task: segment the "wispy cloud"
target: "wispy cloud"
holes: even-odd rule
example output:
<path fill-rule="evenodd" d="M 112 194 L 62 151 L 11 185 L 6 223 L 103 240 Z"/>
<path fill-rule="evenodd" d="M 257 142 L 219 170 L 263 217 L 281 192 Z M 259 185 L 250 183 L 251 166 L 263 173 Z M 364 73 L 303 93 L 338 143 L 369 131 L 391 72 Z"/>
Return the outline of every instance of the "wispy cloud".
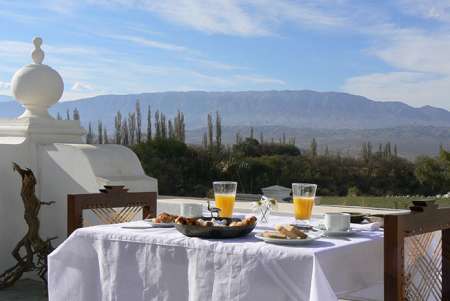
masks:
<path fill-rule="evenodd" d="M 342 26 L 347 23 L 346 17 L 336 13 L 336 7 L 340 8 L 342 1 L 330 1 L 304 0 L 300 2 L 288 0 L 243 0 L 239 1 L 231 0 L 167 0 L 163 1 L 145 0 L 132 1 L 124 0 L 96 1 L 84 0 L 87 4 L 120 8 L 124 7 L 151 12 L 170 22 L 182 25 L 200 31 L 212 34 L 220 34 L 244 36 L 264 36 L 277 34 L 277 27 L 285 23 L 316 27 L 331 27 Z M 57 12 L 65 13 L 77 7 L 80 1 L 67 0 L 63 1 L 50 2 L 47 7 Z M 67 2 L 73 3 L 69 6 L 63 5 Z"/>
<path fill-rule="evenodd" d="M 450 50 L 450 31 L 432 31 L 425 29 L 405 27 L 399 27 L 392 24 L 378 25 L 370 34 L 377 40 L 377 45 L 369 49 L 367 53 L 376 57 L 396 70 L 383 73 L 371 73 L 358 76 L 347 79 L 342 89 L 348 92 L 367 96 L 375 99 L 404 101 L 415 106 L 419 106 L 425 103 L 436 106 L 449 108 L 448 94 L 450 96 L 450 67 L 447 63 Z"/>
<path fill-rule="evenodd" d="M 448 0 L 400 0 L 399 3 L 400 8 L 405 12 L 410 14 L 416 16 L 427 19 L 441 21 L 448 23 L 450 23 L 450 1 Z"/>
<path fill-rule="evenodd" d="M 185 47 L 169 43 L 162 42 L 151 39 L 145 38 L 140 36 L 124 35 L 105 35 L 105 36 L 110 38 L 115 39 L 126 41 L 138 44 L 142 46 L 161 49 L 165 50 L 174 51 L 186 51 L 189 49 Z"/>

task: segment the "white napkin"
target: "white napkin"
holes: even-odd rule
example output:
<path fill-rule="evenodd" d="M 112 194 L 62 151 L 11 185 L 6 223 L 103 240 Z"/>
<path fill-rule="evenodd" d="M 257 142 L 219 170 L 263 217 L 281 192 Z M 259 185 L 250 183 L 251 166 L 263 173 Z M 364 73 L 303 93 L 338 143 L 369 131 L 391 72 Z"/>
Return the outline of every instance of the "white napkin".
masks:
<path fill-rule="evenodd" d="M 374 223 L 362 224 L 353 224 L 352 222 L 351 227 L 352 229 L 360 231 L 376 231 L 380 229 L 380 223 L 376 222 L 372 222 Z"/>

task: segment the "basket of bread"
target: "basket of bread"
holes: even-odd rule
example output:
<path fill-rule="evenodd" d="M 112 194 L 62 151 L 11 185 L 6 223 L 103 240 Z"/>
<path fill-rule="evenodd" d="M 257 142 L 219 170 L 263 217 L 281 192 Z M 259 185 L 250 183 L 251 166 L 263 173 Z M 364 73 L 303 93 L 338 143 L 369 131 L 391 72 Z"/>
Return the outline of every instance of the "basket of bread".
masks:
<path fill-rule="evenodd" d="M 207 217 L 190 218 L 179 216 L 175 221 L 175 226 L 178 231 L 189 237 L 197 237 L 204 238 L 221 239 L 241 237 L 247 235 L 252 232 L 256 225 L 257 220 L 254 216 L 243 218 Z"/>

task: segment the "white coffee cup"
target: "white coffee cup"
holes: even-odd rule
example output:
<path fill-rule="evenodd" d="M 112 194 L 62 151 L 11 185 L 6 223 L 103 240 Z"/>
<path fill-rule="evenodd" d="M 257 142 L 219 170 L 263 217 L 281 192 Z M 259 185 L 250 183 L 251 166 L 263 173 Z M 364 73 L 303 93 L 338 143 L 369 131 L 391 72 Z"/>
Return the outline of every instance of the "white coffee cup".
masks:
<path fill-rule="evenodd" d="M 325 215 L 324 222 L 326 230 L 331 232 L 335 232 L 348 231 L 350 228 L 350 214 L 346 213 L 326 213 Z"/>
<path fill-rule="evenodd" d="M 182 203 L 181 206 L 180 211 L 180 215 L 186 217 L 192 218 L 193 217 L 201 217 L 203 213 L 203 208 L 202 204 L 194 203 Z"/>

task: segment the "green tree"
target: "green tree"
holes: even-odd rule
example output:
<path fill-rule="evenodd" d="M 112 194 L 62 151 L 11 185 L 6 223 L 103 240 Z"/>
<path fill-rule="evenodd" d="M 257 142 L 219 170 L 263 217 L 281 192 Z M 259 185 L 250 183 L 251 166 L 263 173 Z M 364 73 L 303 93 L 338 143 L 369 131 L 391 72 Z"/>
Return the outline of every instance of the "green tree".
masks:
<path fill-rule="evenodd" d="M 86 143 L 89 144 L 93 144 L 94 142 L 94 136 L 91 122 L 89 122 L 88 127 L 88 132 L 86 136 Z"/>
<path fill-rule="evenodd" d="M 102 144 L 104 143 L 103 140 L 103 126 L 102 121 L 99 120 L 97 124 L 97 128 L 98 132 L 97 137 L 97 142 L 98 144 Z"/>
<path fill-rule="evenodd" d="M 104 144 L 108 144 L 110 143 L 109 141 L 108 132 L 106 127 L 104 127 L 103 137 L 104 143 Z"/>
<path fill-rule="evenodd" d="M 316 158 L 317 157 L 317 153 L 318 145 L 315 138 L 314 137 L 310 145 L 310 154 L 312 158 Z"/>
<path fill-rule="evenodd" d="M 151 107 L 152 106 L 148 105 L 147 118 L 147 141 L 148 141 L 152 140 L 152 116 Z"/>
<path fill-rule="evenodd" d="M 211 114 L 208 113 L 207 119 L 207 123 L 208 139 L 208 145 L 210 149 L 212 149 L 214 145 L 213 142 L 213 123 Z"/>
<path fill-rule="evenodd" d="M 115 125 L 115 143 L 117 144 L 121 144 L 122 142 L 122 116 L 120 111 L 119 110 L 116 114 L 114 123 Z"/>
<path fill-rule="evenodd" d="M 216 148 L 218 152 L 221 150 L 222 146 L 222 132 L 221 117 L 218 111 L 216 113 Z"/>
<path fill-rule="evenodd" d="M 141 143 L 142 139 L 142 119 L 141 108 L 139 99 L 137 100 L 136 101 L 135 109 L 136 119 L 136 141 L 137 143 Z"/>
<path fill-rule="evenodd" d="M 161 139 L 162 137 L 161 123 L 160 118 L 160 112 L 157 110 L 155 113 L 155 138 L 157 139 Z"/>

